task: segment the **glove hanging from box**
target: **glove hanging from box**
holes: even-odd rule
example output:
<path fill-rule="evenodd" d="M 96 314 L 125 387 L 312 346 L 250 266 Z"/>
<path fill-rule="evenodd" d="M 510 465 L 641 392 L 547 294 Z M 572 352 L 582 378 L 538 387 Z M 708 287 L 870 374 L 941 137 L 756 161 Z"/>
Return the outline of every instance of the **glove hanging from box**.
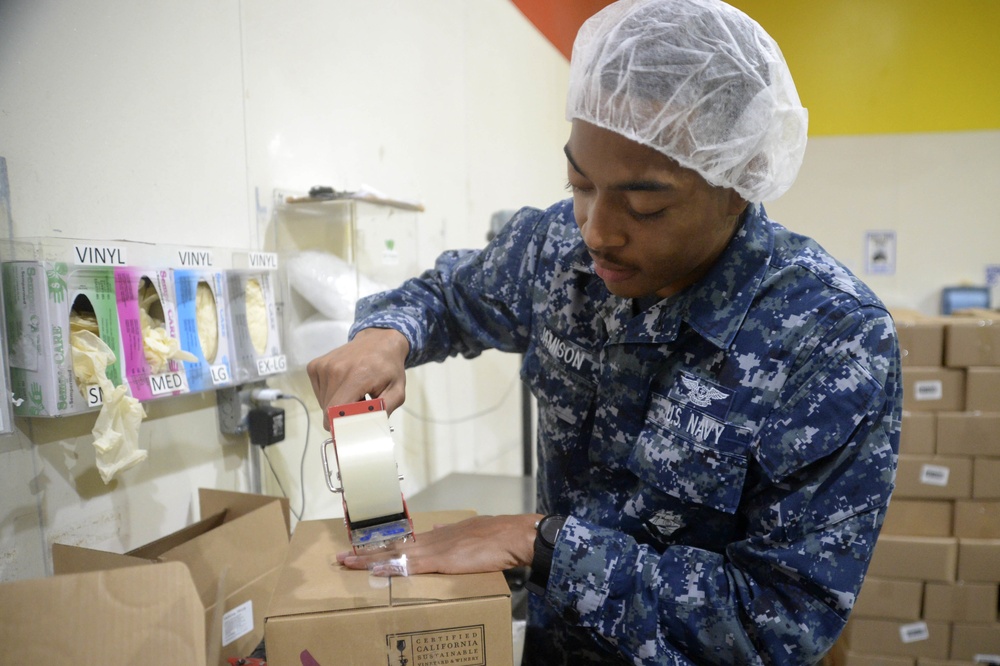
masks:
<path fill-rule="evenodd" d="M 79 322 L 79 318 L 73 317 L 71 321 L 71 343 L 74 373 L 80 387 L 95 384 L 100 387 L 103 395 L 103 404 L 93 430 L 97 466 L 103 480 L 107 485 L 116 474 L 145 460 L 148 452 L 138 448 L 138 434 L 140 421 L 147 415 L 139 401 L 127 394 L 127 387 L 123 385 L 115 387 L 107 376 L 107 367 L 115 362 L 116 358 L 109 346 L 94 333 L 88 323 Z"/>

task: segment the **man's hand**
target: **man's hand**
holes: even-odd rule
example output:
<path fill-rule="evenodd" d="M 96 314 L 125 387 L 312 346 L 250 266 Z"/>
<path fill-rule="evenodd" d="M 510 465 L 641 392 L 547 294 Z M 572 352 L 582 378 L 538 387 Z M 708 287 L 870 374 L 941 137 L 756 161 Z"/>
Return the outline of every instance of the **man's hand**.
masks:
<path fill-rule="evenodd" d="M 405 361 L 409 352 L 409 343 L 400 332 L 390 329 L 369 328 L 358 332 L 352 341 L 310 362 L 306 367 L 314 392 L 324 414 L 324 427 L 329 430 L 329 421 L 326 413 L 329 406 L 349 403 L 363 400 L 366 394 L 384 399 L 388 413 L 392 413 L 405 400 Z"/>
<path fill-rule="evenodd" d="M 350 552 L 338 554 L 338 562 L 351 569 L 371 569 L 374 574 L 380 574 L 378 563 L 405 555 L 407 574 L 441 573 L 450 574 L 493 572 L 530 565 L 534 554 L 535 524 L 542 516 L 538 514 L 523 515 L 477 516 L 452 524 L 437 526 L 432 531 L 416 534 L 414 542 L 398 543 L 383 551 L 361 555 Z M 385 573 L 393 573 L 392 567 L 387 567 Z"/>

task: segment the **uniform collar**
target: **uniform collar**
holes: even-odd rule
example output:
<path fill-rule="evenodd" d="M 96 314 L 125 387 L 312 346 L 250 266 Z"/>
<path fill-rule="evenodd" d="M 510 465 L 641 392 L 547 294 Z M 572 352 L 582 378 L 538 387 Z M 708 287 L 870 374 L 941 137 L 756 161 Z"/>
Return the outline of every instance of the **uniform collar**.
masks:
<path fill-rule="evenodd" d="M 743 322 L 767 270 L 773 250 L 774 232 L 762 205 L 751 205 L 744 215 L 739 229 L 721 255 L 702 280 L 677 295 L 663 300 L 633 317 L 631 299 L 622 299 L 611 294 L 594 271 L 593 262 L 581 240 L 564 259 L 566 268 L 591 275 L 585 287 L 603 321 L 610 342 L 643 343 L 668 343 L 675 339 L 682 321 L 715 346 L 725 348 L 730 345 Z"/>

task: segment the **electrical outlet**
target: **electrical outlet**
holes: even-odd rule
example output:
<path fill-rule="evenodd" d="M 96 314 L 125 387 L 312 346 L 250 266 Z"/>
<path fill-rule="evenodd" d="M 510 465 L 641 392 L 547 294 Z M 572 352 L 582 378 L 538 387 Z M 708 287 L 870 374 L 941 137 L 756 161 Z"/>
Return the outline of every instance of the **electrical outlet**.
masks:
<path fill-rule="evenodd" d="M 247 433 L 249 426 L 248 418 L 251 407 L 251 396 L 254 389 L 266 388 L 266 383 L 261 381 L 216 390 L 219 427 L 221 433 L 231 435 L 241 435 Z"/>

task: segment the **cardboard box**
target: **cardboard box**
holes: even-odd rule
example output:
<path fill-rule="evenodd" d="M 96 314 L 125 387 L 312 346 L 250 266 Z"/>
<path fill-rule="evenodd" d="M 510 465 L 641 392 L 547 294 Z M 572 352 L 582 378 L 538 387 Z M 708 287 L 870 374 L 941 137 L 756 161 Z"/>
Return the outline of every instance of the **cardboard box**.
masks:
<path fill-rule="evenodd" d="M 104 666 L 173 665 L 207 666 L 205 610 L 187 567 L 179 561 L 12 582 L 0 585 L 0 642 L 3 646 L 2 662 L 6 664 L 100 664 Z"/>
<path fill-rule="evenodd" d="M 989 457 L 975 457 L 973 463 L 973 499 L 1000 499 L 1000 457 L 995 458 Z"/>
<path fill-rule="evenodd" d="M 868 575 L 885 578 L 951 582 L 955 580 L 958 562 L 958 540 L 950 537 L 915 537 L 883 535 L 878 539 L 868 571 Z"/>
<path fill-rule="evenodd" d="M 944 319 L 934 318 L 902 319 L 896 316 L 895 321 L 902 366 L 921 366 L 938 367 L 943 365 L 944 335 Z"/>
<path fill-rule="evenodd" d="M 988 624 L 977 624 L 957 623 L 952 626 L 952 641 L 950 656 L 951 660 L 965 660 L 977 663 L 1000 663 L 1000 623 L 995 622 Z"/>
<path fill-rule="evenodd" d="M 234 270 L 227 273 L 227 290 L 229 298 L 229 322 L 235 353 L 232 364 L 232 370 L 237 384 L 264 379 L 287 370 L 287 361 L 283 350 L 277 309 L 273 271 Z"/>
<path fill-rule="evenodd" d="M 1000 367 L 971 367 L 966 369 L 966 404 L 965 409 L 969 411 L 1000 412 Z"/>
<path fill-rule="evenodd" d="M 961 538 L 1000 539 L 1000 501 L 957 500 L 954 505 L 954 518 L 955 536 Z M 1000 568 L 1000 561 L 997 566 Z"/>
<path fill-rule="evenodd" d="M 84 548 L 58 544 L 53 545 L 53 563 L 56 574 L 72 574 L 124 567 L 144 567 L 156 562 L 178 562 L 185 565 L 198 597 L 203 636 L 208 642 L 203 651 L 209 654 L 219 654 L 218 665 L 227 666 L 227 657 L 243 658 L 250 655 L 263 638 L 265 613 L 288 547 L 289 524 L 287 500 L 267 496 L 203 489 L 198 493 L 202 520 L 170 535 L 122 555 Z"/>
<path fill-rule="evenodd" d="M 899 454 L 932 455 L 936 452 L 936 412 L 917 412 L 903 411 L 902 416 L 902 424 L 900 434 Z"/>
<path fill-rule="evenodd" d="M 947 324 L 945 332 L 945 365 L 952 368 L 976 366 L 1000 366 L 1000 320 L 975 317 L 955 317 Z"/>
<path fill-rule="evenodd" d="M 902 374 L 904 396 L 903 406 L 906 411 L 963 411 L 965 399 L 965 369 L 916 367 L 911 366 L 903 369 Z"/>
<path fill-rule="evenodd" d="M 916 661 L 913 657 L 882 655 L 874 655 L 857 653 L 849 650 L 845 653 L 842 666 L 915 666 Z"/>
<path fill-rule="evenodd" d="M 893 497 L 887 509 L 881 533 L 885 535 L 943 537 L 953 536 L 953 519 L 954 507 L 952 501 L 926 500 L 908 500 Z"/>
<path fill-rule="evenodd" d="M 956 456 L 921 456 L 899 455 L 893 499 L 966 499 L 971 497 L 972 489 L 972 458 Z"/>
<path fill-rule="evenodd" d="M 153 368 L 147 360 L 141 311 L 145 310 L 150 317 L 162 323 L 162 328 L 168 338 L 180 349 L 180 340 L 173 281 L 170 270 L 127 267 L 114 268 L 116 294 L 124 375 L 129 384 L 131 395 L 142 402 L 159 397 L 187 393 L 189 389 L 184 367 L 181 362 L 169 360 L 164 368 Z"/>
<path fill-rule="evenodd" d="M 114 351 L 117 361 L 107 368 L 107 376 L 115 386 L 122 384 L 121 346 L 114 283 L 114 268 L 98 266 L 74 266 L 61 262 L 16 261 L 3 264 L 4 301 L 11 386 L 15 414 L 25 416 L 59 416 L 83 412 L 102 404 L 103 398 L 97 386 L 79 387 L 73 374 L 70 325 L 70 312 L 92 314 L 97 320 L 100 338 Z"/>
<path fill-rule="evenodd" d="M 1000 413 L 964 412 L 948 412 L 937 414 L 937 453 L 946 455 L 991 456 L 1000 456 Z"/>
<path fill-rule="evenodd" d="M 925 586 L 923 614 L 925 619 L 955 622 L 996 622 L 998 613 L 998 585 L 983 583 L 946 583 L 928 582 Z"/>
<path fill-rule="evenodd" d="M 945 622 L 918 621 L 910 623 L 892 620 L 868 618 L 851 618 L 845 630 L 849 635 L 848 642 L 852 651 L 877 655 L 893 655 L 917 657 L 948 658 L 949 654 L 951 626 Z"/>
<path fill-rule="evenodd" d="M 921 618 L 924 582 L 920 581 L 897 580 L 867 576 L 852 611 L 851 617 L 869 617 L 904 620 L 916 620 Z"/>
<path fill-rule="evenodd" d="M 966 582 L 981 582 L 1000 583 L 1000 539 L 959 539 L 959 552 L 957 573 L 959 580 Z"/>
<path fill-rule="evenodd" d="M 228 311 L 228 295 L 225 276 L 222 272 L 199 269 L 174 269 L 173 274 L 177 300 L 178 326 L 182 348 L 199 358 L 197 362 L 183 362 L 190 391 L 210 390 L 232 385 L 234 381 L 232 362 L 234 355 L 234 343 L 230 334 L 230 319 Z M 214 312 L 215 348 L 204 348 L 199 331 L 203 328 L 211 329 L 211 317 Z M 210 294 L 212 303 L 205 303 L 200 306 L 207 311 L 199 312 L 199 288 L 202 284 L 202 294 Z"/>
<path fill-rule="evenodd" d="M 352 663 L 439 666 L 446 664 L 510 665 L 513 659 L 510 589 L 501 573 L 462 575 L 423 575 L 373 580 L 366 571 L 346 570 L 336 563 L 335 554 L 351 549 L 342 519 L 299 522 L 289 547 L 289 555 L 276 587 L 266 622 L 265 633 L 269 666 L 300 666 L 300 655 L 307 652 L 317 664 L 343 664 L 343 655 L 351 655 Z M 470 516 L 470 512 L 443 512 L 412 515 L 417 536 L 437 523 L 446 523 Z"/>
<path fill-rule="evenodd" d="M 974 662 L 945 659 L 944 660 L 940 659 L 918 658 L 916 662 L 917 666 L 978 666 Z"/>

